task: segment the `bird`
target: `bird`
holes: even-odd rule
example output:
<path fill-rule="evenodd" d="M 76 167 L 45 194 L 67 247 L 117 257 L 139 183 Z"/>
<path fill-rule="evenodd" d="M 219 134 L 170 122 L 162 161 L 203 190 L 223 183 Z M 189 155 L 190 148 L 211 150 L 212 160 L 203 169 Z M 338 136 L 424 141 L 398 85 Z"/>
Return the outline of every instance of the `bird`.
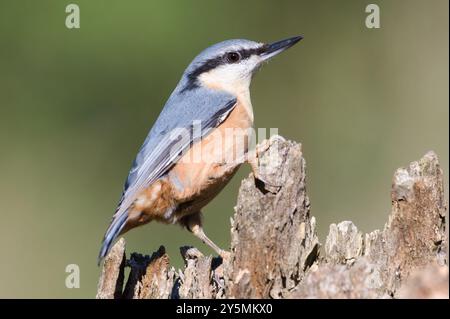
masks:
<path fill-rule="evenodd" d="M 119 203 L 104 236 L 98 258 L 98 265 L 108 253 L 117 237 L 138 226 L 154 221 L 170 224 L 178 224 L 185 228 L 207 245 L 223 258 L 228 257 L 228 252 L 220 248 L 205 234 L 202 224 L 203 215 L 201 211 L 225 186 L 244 162 L 248 162 L 257 178 L 255 157 L 250 155 L 248 140 L 254 121 L 253 107 L 250 98 L 250 85 L 253 75 L 265 62 L 299 42 L 304 37 L 297 36 L 267 44 L 244 39 L 235 39 L 222 41 L 207 48 L 194 58 L 186 69 L 140 148 L 127 177 Z M 243 132 L 244 139 L 235 138 L 233 131 Z M 238 157 L 236 149 L 241 149 Z M 236 154 L 237 159 L 229 154 Z"/>

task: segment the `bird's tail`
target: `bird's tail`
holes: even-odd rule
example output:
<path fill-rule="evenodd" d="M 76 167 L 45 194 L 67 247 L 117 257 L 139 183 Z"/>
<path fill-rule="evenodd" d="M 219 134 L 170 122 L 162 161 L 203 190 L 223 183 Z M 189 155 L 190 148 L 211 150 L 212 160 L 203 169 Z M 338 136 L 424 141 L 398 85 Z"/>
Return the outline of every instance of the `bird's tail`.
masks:
<path fill-rule="evenodd" d="M 126 211 L 119 215 L 114 217 L 108 229 L 105 234 L 101 247 L 98 258 L 98 264 L 99 266 L 102 260 L 108 253 L 111 248 L 114 241 L 120 233 L 127 221 L 128 217 L 128 212 Z"/>

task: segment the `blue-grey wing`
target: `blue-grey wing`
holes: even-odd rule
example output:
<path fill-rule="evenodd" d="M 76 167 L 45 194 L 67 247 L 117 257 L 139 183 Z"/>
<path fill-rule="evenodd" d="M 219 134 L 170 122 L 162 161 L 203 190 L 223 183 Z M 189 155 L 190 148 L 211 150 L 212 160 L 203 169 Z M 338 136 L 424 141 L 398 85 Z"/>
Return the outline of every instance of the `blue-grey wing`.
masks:
<path fill-rule="evenodd" d="M 128 210 L 140 192 L 165 174 L 178 159 L 181 154 L 197 139 L 205 136 L 222 123 L 235 106 L 237 97 L 222 91 L 199 88 L 184 93 L 174 92 L 170 97 L 161 113 L 137 154 L 125 184 L 124 191 L 112 221 L 105 235 L 103 246 L 99 258 L 105 257 L 111 243 L 119 233 L 125 224 Z M 201 136 L 193 136 L 192 131 L 194 123 L 201 125 Z M 187 138 L 179 139 L 181 131 L 189 133 Z"/>
<path fill-rule="evenodd" d="M 236 103 L 236 98 L 228 93 L 214 90 L 198 89 L 181 94 L 172 94 L 142 146 L 133 164 L 125 184 L 123 206 L 129 206 L 134 201 L 133 194 L 150 185 L 164 174 L 176 161 L 181 153 L 193 143 L 195 139 L 203 137 L 220 124 L 234 107 Z M 194 123 L 201 124 L 201 136 L 193 136 L 192 131 Z M 188 133 L 188 139 L 179 140 L 181 132 Z"/>

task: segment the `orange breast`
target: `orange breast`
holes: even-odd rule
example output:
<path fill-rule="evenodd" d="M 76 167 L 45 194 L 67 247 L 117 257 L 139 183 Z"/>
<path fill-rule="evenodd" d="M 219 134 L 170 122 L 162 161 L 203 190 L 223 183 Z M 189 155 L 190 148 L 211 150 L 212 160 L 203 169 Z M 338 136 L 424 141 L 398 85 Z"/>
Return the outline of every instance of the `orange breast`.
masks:
<path fill-rule="evenodd" d="M 174 200 L 179 203 L 189 203 L 189 205 L 181 205 L 182 209 L 178 213 L 182 215 L 197 211 L 211 200 L 224 187 L 234 174 L 239 166 L 243 161 L 245 154 L 248 150 L 248 144 L 251 131 L 253 125 L 252 120 L 252 115 L 248 114 L 247 109 L 238 99 L 237 105 L 221 125 L 215 129 L 203 139 L 195 144 L 188 150 L 171 170 L 168 177 L 173 185 Z"/>

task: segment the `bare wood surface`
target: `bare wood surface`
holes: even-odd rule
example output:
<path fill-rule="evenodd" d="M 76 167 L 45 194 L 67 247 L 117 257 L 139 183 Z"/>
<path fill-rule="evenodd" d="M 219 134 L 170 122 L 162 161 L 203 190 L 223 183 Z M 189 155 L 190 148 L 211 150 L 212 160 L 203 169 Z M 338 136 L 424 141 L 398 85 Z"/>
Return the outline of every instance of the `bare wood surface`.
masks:
<path fill-rule="evenodd" d="M 260 170 L 259 174 L 263 182 L 257 181 L 251 176 L 243 181 L 239 193 L 231 230 L 231 257 L 230 264 L 226 266 L 228 296 L 239 298 L 282 298 L 302 280 L 305 272 L 315 261 L 318 253 L 319 243 L 315 230 L 315 219 L 310 216 L 309 207 L 309 200 L 306 194 L 305 179 L 305 162 L 303 158 L 300 145 L 278 137 L 270 140 L 269 149 L 260 155 L 260 165 L 265 165 Z M 270 191 L 265 188 L 264 182 L 272 186 L 279 186 L 276 191 Z"/>
<path fill-rule="evenodd" d="M 350 220 L 330 225 L 330 231 L 322 246 L 315 231 L 316 219 L 311 215 L 309 201 L 306 191 L 306 166 L 300 144 L 275 136 L 258 148 L 259 171 L 257 180 L 252 174 L 242 181 L 231 225 L 230 257 L 223 261 L 219 257 L 205 256 L 197 249 L 192 247 L 183 247 L 179 250 L 185 261 L 184 268 L 176 271 L 171 265 L 163 246 L 151 256 L 133 253 L 125 263 L 125 240 L 119 239 L 105 260 L 99 282 L 97 298 L 278 298 L 435 298 L 448 297 L 447 237 L 445 227 L 446 204 L 444 199 L 443 176 L 436 154 L 429 152 L 421 159 L 395 171 L 391 193 L 392 206 L 388 221 L 383 229 L 364 234 Z M 124 267 L 130 267 L 130 272 L 124 288 Z"/>
<path fill-rule="evenodd" d="M 96 297 L 98 299 L 107 299 L 120 298 L 122 294 L 122 289 L 124 277 L 124 268 L 126 260 L 125 251 L 125 240 L 121 237 L 116 243 L 106 257 L 104 261 L 98 285 L 98 291 Z"/>

